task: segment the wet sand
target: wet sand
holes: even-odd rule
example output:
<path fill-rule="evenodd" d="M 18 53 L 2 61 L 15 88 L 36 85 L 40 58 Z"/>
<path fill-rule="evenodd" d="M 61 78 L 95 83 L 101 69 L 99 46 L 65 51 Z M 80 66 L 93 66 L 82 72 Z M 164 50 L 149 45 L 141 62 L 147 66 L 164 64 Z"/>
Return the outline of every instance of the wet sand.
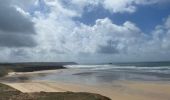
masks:
<path fill-rule="evenodd" d="M 61 72 L 63 70 L 61 69 L 59 70 L 45 70 L 41 71 L 27 72 L 12 72 L 8 73 L 7 78 L 8 76 L 21 75 L 28 75 L 39 74 L 43 74 L 54 73 Z"/>
<path fill-rule="evenodd" d="M 58 81 L 58 82 L 47 81 L 29 80 L 31 81 L 21 82 L 17 82 L 13 83 L 9 82 L 3 82 L 6 84 L 19 90 L 23 92 L 38 92 L 42 91 L 49 92 L 64 92 L 68 91 L 77 92 L 85 92 L 96 93 L 109 97 L 113 100 L 170 100 L 170 82 L 155 82 L 133 81 L 121 81 L 113 82 L 113 84 L 90 85 L 80 84 L 70 83 Z M 24 74 L 25 75 L 30 75 L 38 73 L 39 74 L 44 72 L 35 72 L 31 73 L 16 73 L 14 74 L 20 75 Z M 45 71 L 45 73 L 52 72 L 46 71 Z M 55 72 L 55 71 L 51 71 L 53 72 Z"/>

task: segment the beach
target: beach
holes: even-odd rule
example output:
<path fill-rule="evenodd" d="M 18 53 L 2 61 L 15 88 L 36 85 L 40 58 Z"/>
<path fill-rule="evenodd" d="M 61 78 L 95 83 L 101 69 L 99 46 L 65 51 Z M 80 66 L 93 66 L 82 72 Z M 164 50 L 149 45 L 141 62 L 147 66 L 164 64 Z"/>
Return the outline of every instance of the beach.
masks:
<path fill-rule="evenodd" d="M 97 83 L 89 84 L 78 82 L 70 82 L 58 80 L 56 81 L 46 80 L 42 80 L 31 78 L 29 80 L 23 81 L 18 81 L 12 82 L 4 81 L 3 83 L 8 85 L 22 92 L 28 93 L 33 92 L 39 92 L 43 91 L 48 92 L 65 92 L 69 91 L 74 92 L 84 92 L 95 93 L 103 95 L 108 97 L 112 99 L 113 100 L 169 100 L 170 98 L 170 82 L 168 81 L 164 82 L 164 81 L 139 81 L 129 81 L 125 80 L 119 81 L 115 81 L 110 84 L 106 83 L 96 84 Z M 42 75 L 53 73 L 60 73 L 68 74 L 68 72 L 72 72 L 70 73 L 72 74 L 78 71 L 79 75 L 81 71 L 77 70 L 65 69 L 63 70 L 41 71 L 37 72 L 19 73 L 12 73 L 7 76 L 8 77 L 30 77 L 38 75 Z"/>
<path fill-rule="evenodd" d="M 0 100 L 170 100 L 170 0 L 0 0 Z"/>
<path fill-rule="evenodd" d="M 113 88 L 105 87 L 98 87 L 88 86 L 73 84 L 64 83 L 56 82 L 28 82 L 24 83 L 5 83 L 8 85 L 21 91 L 26 93 L 31 92 L 39 92 L 43 91 L 48 92 L 65 92 L 69 91 L 76 92 L 87 92 L 100 94 L 108 97 L 112 99 L 113 100 L 169 100 L 170 98 L 170 84 L 165 84 L 161 83 L 157 84 L 149 83 L 144 83 L 130 82 L 123 85 L 125 87 L 111 87 Z"/>

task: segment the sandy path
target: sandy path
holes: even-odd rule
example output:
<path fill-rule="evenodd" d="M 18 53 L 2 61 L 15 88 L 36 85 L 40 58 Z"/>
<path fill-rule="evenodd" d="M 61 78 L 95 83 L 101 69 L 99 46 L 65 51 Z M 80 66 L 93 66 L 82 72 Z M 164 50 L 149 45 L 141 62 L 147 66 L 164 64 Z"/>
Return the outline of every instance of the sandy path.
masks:
<path fill-rule="evenodd" d="M 27 83 L 4 83 L 6 84 L 19 90 L 19 91 L 26 92 L 38 92 L 42 91 L 51 92 L 65 92 L 66 90 L 59 88 L 55 85 L 56 86 L 52 85 L 49 85 L 49 83 L 45 83 L 35 82 L 29 82 Z"/>

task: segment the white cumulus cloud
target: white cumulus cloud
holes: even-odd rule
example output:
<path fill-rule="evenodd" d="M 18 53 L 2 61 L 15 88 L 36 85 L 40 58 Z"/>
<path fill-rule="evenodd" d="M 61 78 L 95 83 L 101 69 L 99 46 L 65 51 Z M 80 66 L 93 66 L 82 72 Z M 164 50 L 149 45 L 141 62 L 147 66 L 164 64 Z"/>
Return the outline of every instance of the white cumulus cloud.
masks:
<path fill-rule="evenodd" d="M 97 61 L 120 60 L 125 61 L 130 60 L 163 60 L 170 59 L 170 57 L 167 57 L 170 53 L 170 16 L 166 19 L 162 25 L 157 25 L 154 30 L 150 33 L 144 33 L 134 22 L 126 21 L 121 25 L 117 25 L 108 18 L 100 19 L 96 19 L 95 25 L 86 25 L 80 22 L 74 21 L 72 17 L 81 17 L 85 9 L 85 7 L 89 7 L 91 9 L 96 6 L 101 5 L 107 10 L 113 13 L 120 13 L 127 12 L 132 13 L 137 10 L 137 5 L 146 5 L 164 2 L 169 2 L 166 0 L 68 0 L 45 0 L 42 9 L 38 1 L 34 2 L 31 0 L 29 3 L 29 6 L 31 2 L 33 8 L 36 7 L 35 11 L 27 11 L 28 8 L 22 7 L 21 4 L 26 5 L 23 3 L 15 2 L 16 11 L 22 15 L 30 18 L 30 22 L 34 22 L 34 27 L 31 27 L 36 30 L 36 35 L 34 35 L 37 45 L 33 47 L 3 48 L 1 47 L 0 55 L 6 54 L 6 57 L 0 59 L 2 61 L 9 61 L 7 60 L 16 61 L 66 61 L 70 60 L 79 61 L 84 60 L 85 57 L 89 61 Z M 19 40 L 25 41 L 26 37 L 22 39 L 19 35 Z M 1 44 L 5 45 L 5 43 L 1 42 L 2 38 L 0 41 Z M 28 42 L 20 42 L 26 44 Z M 10 37 L 15 39 L 14 36 Z"/>

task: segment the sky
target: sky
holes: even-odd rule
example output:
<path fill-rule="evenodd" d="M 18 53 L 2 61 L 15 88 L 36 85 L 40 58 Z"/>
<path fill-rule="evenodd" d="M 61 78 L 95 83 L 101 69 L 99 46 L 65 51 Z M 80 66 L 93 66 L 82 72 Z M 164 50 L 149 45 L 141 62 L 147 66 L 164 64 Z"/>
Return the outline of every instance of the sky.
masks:
<path fill-rule="evenodd" d="M 49 62 L 72 61 L 80 63 L 93 63 L 116 62 L 129 62 L 152 61 L 170 61 L 170 0 L 5 0 L 1 0 L 0 3 L 0 62 Z"/>

